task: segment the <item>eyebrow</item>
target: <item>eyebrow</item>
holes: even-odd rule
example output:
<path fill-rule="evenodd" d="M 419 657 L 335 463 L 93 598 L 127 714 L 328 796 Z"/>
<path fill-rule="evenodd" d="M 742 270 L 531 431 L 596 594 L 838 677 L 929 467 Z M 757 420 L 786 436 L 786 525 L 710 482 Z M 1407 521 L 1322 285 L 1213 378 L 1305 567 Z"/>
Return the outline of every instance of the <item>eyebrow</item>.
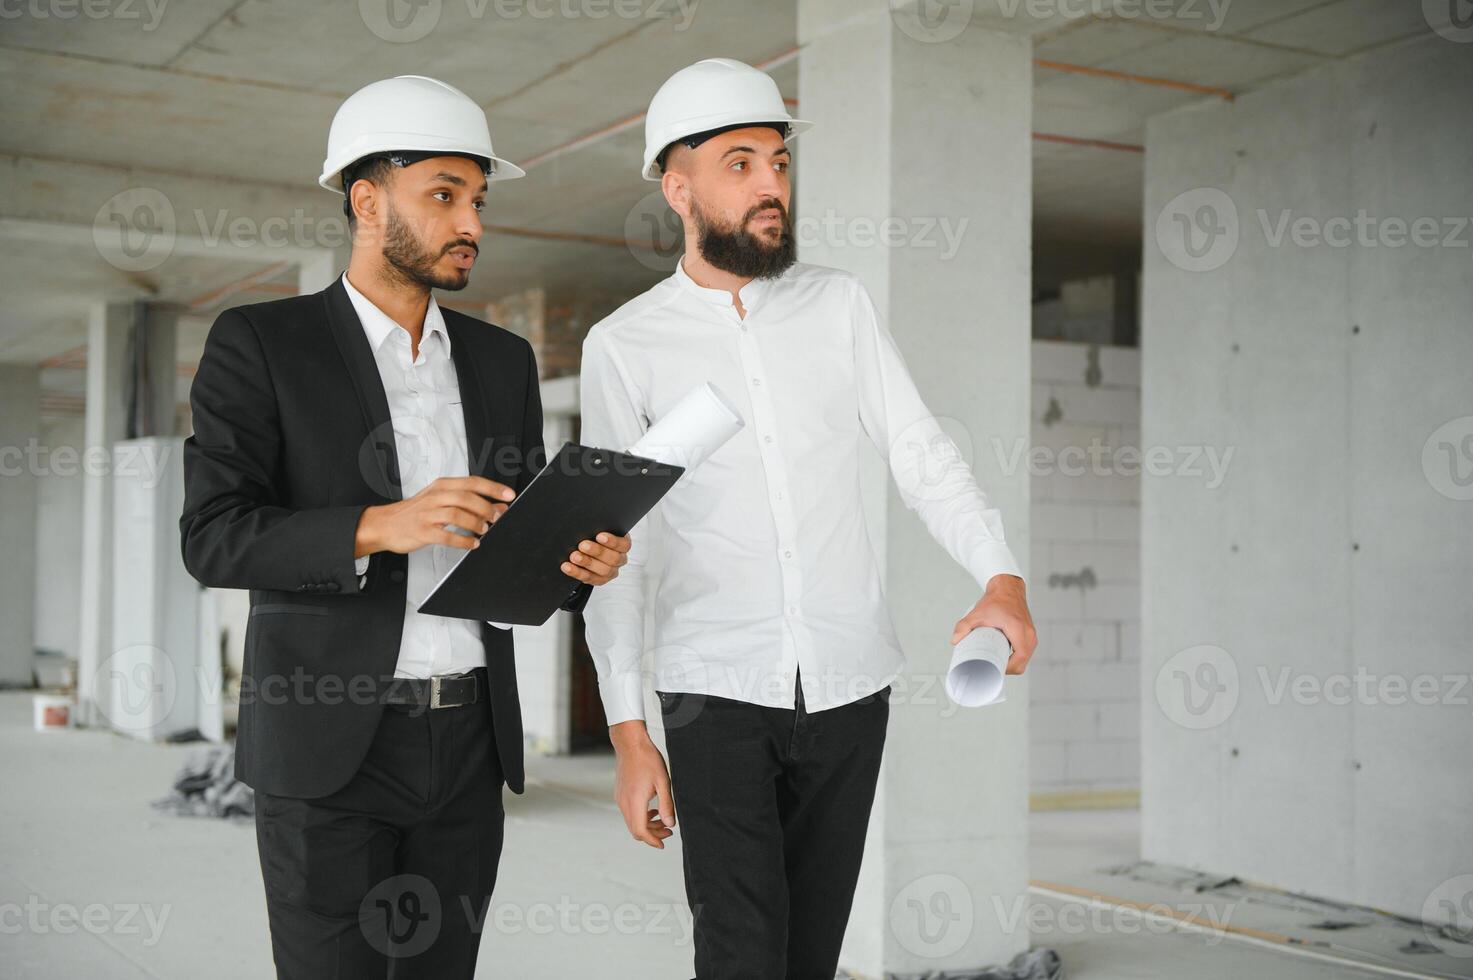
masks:
<path fill-rule="evenodd" d="M 467 182 L 458 175 L 446 171 L 442 171 L 435 174 L 430 181 L 442 181 L 454 184 L 458 186 L 467 186 Z M 487 181 L 483 180 L 480 187 L 479 192 L 484 194 L 488 189 Z"/>
<path fill-rule="evenodd" d="M 734 145 L 724 152 L 721 158 L 723 159 L 727 156 L 736 153 L 743 152 L 756 154 L 757 150 L 751 146 L 741 145 Z M 787 155 L 791 155 L 790 151 L 785 145 L 771 154 L 771 156 Z"/>

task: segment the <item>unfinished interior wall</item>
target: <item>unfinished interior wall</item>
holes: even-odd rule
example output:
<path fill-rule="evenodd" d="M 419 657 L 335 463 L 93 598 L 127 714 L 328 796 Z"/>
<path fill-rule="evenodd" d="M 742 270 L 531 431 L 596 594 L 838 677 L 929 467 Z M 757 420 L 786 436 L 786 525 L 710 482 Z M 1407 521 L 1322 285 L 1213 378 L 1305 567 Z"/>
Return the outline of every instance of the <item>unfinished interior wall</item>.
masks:
<path fill-rule="evenodd" d="M 1133 790 L 1139 787 L 1140 728 L 1139 641 L 1139 507 L 1140 465 L 1128 451 L 1139 446 L 1139 353 L 1136 349 L 1037 339 L 1032 344 L 1032 383 L 1030 491 L 1034 519 L 1031 549 L 1029 599 L 1039 636 L 1039 653 L 1030 663 L 1030 789 L 1038 806 L 1083 792 Z"/>
<path fill-rule="evenodd" d="M 1156 117 L 1147 130 L 1143 320 L 1143 439 L 1148 445 L 1235 448 L 1228 478 L 1215 491 L 1190 478 L 1146 475 L 1143 485 L 1143 856 L 1434 919 L 1450 882 L 1473 871 L 1473 769 L 1469 766 L 1473 555 L 1473 204 L 1473 139 L 1466 94 L 1473 89 L 1473 48 L 1430 34 L 1242 97 Z"/>

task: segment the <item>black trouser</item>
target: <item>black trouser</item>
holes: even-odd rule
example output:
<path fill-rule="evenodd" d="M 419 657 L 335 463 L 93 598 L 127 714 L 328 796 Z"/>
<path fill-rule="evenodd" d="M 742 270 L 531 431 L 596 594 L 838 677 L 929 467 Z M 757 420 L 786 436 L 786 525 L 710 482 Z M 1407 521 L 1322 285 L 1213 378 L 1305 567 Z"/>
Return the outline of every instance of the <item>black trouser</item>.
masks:
<path fill-rule="evenodd" d="M 805 710 L 800 686 L 794 709 L 775 709 L 703 694 L 660 693 L 677 820 L 682 843 L 687 897 L 694 916 L 695 964 L 698 980 L 833 980 L 856 885 L 886 732 L 889 688 L 851 704 L 811 714 Z"/>
<path fill-rule="evenodd" d="M 503 842 L 502 774 L 498 760 L 488 702 L 434 709 L 423 706 L 386 705 L 367 758 L 345 787 L 323 798 L 301 799 L 257 793 L 256 825 L 275 963 L 282 980 L 355 980 L 371 978 L 472 978 Z"/>

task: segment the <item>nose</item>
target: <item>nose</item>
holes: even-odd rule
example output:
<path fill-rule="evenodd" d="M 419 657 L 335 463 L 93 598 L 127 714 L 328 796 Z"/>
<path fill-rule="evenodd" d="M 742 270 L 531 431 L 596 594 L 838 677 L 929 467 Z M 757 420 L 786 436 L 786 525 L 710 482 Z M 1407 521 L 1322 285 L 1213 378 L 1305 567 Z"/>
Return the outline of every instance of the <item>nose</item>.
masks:
<path fill-rule="evenodd" d="M 482 212 L 476 210 L 473 202 L 469 202 L 463 207 L 456 210 L 456 235 L 478 243 L 484 232 L 482 221 Z"/>
<path fill-rule="evenodd" d="M 788 206 L 788 197 L 790 190 L 789 183 L 785 172 L 781 173 L 771 167 L 764 167 L 759 170 L 759 177 L 754 188 L 760 199 L 774 198 L 782 202 L 785 208 Z"/>

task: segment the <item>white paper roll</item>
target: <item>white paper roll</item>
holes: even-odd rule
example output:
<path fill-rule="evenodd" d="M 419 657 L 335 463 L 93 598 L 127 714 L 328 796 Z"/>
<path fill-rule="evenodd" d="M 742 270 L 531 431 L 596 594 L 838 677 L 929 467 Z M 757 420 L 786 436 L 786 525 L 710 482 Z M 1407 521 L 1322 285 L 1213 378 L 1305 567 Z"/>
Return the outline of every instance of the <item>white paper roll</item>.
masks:
<path fill-rule="evenodd" d="M 653 425 L 636 444 L 627 450 L 630 454 L 685 468 L 688 472 L 716 451 L 745 426 L 744 420 L 726 397 L 712 383 L 708 382 L 693 389 L 670 411 Z"/>
<path fill-rule="evenodd" d="M 955 645 L 945 685 L 948 696 L 957 704 L 966 707 L 978 707 L 1002 702 L 1006 665 L 1012 651 L 1006 636 L 998 628 L 980 627 L 975 629 Z"/>

